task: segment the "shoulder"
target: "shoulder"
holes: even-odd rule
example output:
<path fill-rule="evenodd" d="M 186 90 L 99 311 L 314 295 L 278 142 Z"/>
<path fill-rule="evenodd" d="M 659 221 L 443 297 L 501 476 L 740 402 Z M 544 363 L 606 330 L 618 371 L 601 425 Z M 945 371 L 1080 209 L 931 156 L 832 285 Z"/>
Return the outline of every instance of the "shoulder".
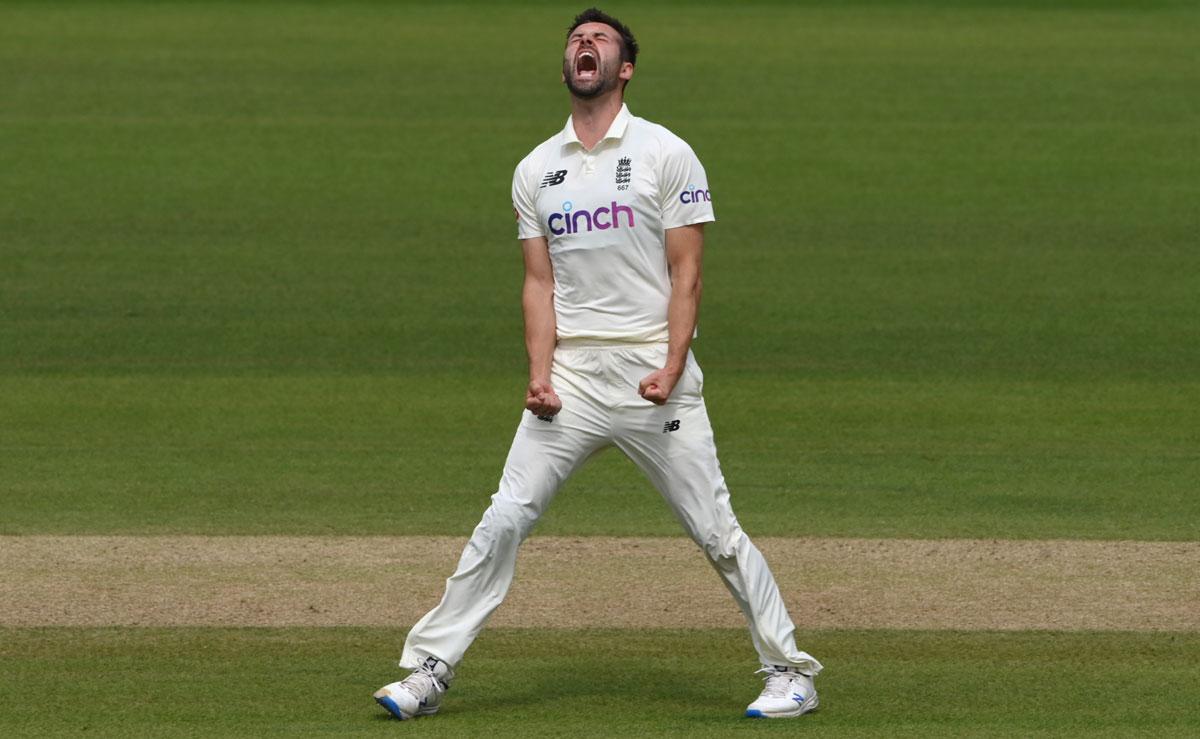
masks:
<path fill-rule="evenodd" d="M 637 133 L 650 147 L 660 152 L 663 157 L 668 159 L 681 156 L 695 156 L 691 146 L 682 138 L 664 126 L 638 117 L 631 117 L 630 124 Z"/>

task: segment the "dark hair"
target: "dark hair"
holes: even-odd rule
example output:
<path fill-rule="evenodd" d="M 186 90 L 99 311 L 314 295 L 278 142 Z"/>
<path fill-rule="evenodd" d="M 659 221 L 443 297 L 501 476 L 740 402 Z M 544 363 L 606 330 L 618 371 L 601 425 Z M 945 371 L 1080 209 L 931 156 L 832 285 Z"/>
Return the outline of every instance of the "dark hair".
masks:
<path fill-rule="evenodd" d="M 568 29 L 567 35 L 568 39 L 578 26 L 587 23 L 602 23 L 608 25 L 617 31 L 621 38 L 621 60 L 635 65 L 639 47 L 631 29 L 612 16 L 607 14 L 595 7 L 591 7 L 576 16 L 572 24 Z"/>

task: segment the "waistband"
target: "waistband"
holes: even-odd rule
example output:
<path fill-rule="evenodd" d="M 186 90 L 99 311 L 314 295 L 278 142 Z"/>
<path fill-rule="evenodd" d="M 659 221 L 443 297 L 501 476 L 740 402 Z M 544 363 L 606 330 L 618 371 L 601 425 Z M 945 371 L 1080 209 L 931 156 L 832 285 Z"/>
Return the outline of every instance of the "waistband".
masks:
<path fill-rule="evenodd" d="M 667 341 L 651 341 L 647 342 L 612 340 L 589 338 L 565 338 L 557 340 L 557 348 L 566 350 L 581 349 L 618 349 L 667 347 Z"/>

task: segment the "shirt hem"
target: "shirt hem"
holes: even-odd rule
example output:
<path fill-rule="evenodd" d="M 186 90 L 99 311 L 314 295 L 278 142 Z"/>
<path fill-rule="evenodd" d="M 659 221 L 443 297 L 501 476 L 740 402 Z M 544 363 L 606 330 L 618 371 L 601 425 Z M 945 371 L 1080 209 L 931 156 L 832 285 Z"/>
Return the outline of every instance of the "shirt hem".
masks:
<path fill-rule="evenodd" d="M 651 347 L 660 345 L 665 346 L 669 343 L 667 339 L 652 339 L 646 340 L 624 339 L 604 339 L 589 337 L 580 337 L 578 338 L 562 338 L 557 340 L 557 347 L 564 349 L 577 349 L 586 348 L 590 349 L 605 348 L 615 349 L 624 348 Z"/>

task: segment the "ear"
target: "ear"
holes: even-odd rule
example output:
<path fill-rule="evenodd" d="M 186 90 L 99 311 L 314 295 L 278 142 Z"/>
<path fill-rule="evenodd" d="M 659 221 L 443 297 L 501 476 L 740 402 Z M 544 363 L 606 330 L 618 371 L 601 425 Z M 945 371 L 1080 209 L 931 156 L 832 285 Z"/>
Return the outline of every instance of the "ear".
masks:
<path fill-rule="evenodd" d="M 619 79 L 627 81 L 631 79 L 634 73 L 634 65 L 628 62 L 623 62 L 619 72 Z"/>

